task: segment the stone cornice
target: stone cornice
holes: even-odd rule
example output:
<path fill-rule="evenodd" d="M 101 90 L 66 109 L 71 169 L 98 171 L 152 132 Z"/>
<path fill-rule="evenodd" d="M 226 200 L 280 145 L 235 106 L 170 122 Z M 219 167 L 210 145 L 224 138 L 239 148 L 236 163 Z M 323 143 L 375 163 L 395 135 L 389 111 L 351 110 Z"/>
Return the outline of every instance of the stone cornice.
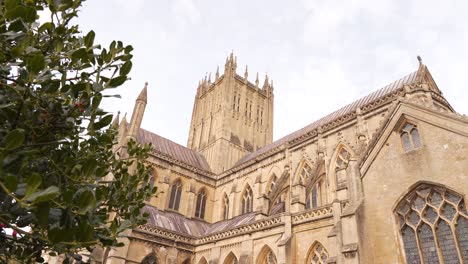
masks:
<path fill-rule="evenodd" d="M 333 217 L 333 209 L 331 204 L 320 207 L 312 209 L 305 211 L 293 214 L 292 217 L 292 223 L 293 225 L 297 225 L 321 219 L 329 218 Z"/>

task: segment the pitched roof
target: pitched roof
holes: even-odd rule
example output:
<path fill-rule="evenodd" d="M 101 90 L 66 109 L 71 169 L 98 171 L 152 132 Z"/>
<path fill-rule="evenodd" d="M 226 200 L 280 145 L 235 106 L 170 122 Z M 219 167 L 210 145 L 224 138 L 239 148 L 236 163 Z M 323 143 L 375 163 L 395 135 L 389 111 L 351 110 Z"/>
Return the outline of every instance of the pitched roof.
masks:
<path fill-rule="evenodd" d="M 399 90 L 402 90 L 405 84 L 410 84 L 416 81 L 418 76 L 418 71 L 416 71 L 396 81 L 391 83 L 380 89 L 368 95 L 349 104 L 334 112 L 315 121 L 307 126 L 292 133 L 272 143 L 261 148 L 254 152 L 247 154 L 236 163 L 233 168 L 254 159 L 259 156 L 307 133 L 324 125 L 332 122 L 346 115 L 355 111 L 359 108 L 377 101 L 382 98 Z"/>
<path fill-rule="evenodd" d="M 188 165 L 207 172 L 212 172 L 205 158 L 201 154 L 174 142 L 168 139 L 151 132 L 141 128 L 140 129 L 137 136 L 137 141 L 141 143 L 151 143 L 153 146 L 153 151 L 160 153 L 182 162 Z"/>
<path fill-rule="evenodd" d="M 255 221 L 255 213 L 253 212 L 240 215 L 230 219 L 224 220 L 211 224 L 195 218 L 188 218 L 176 212 L 159 210 L 155 207 L 147 205 L 141 211 L 149 213 L 148 224 L 180 234 L 198 237 L 204 236 L 238 227 L 239 226 L 250 223 Z"/>

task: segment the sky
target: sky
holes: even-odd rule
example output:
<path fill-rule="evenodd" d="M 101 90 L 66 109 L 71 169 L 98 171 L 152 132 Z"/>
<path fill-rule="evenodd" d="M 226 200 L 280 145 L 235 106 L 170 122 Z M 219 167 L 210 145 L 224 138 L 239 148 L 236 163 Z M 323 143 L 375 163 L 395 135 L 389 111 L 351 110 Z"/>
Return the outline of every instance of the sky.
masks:
<path fill-rule="evenodd" d="M 278 139 L 307 125 L 315 120 L 416 70 L 418 66 L 417 55 L 421 56 L 444 95 L 458 113 L 468 113 L 468 94 L 465 89 L 468 63 L 468 0 L 445 1 L 421 0 L 408 1 L 400 0 L 352 0 L 344 1 L 326 0 L 280 1 L 274 0 L 263 1 L 134 0 L 89 0 L 84 3 L 77 22 L 85 35 L 90 29 L 96 32 L 96 42 L 108 47 L 112 40 L 120 40 L 135 47 L 131 80 L 113 92 L 121 95 L 122 99 L 107 99 L 103 105 L 104 109 L 115 113 L 121 111 L 129 121 L 135 100 L 147 80 L 148 84 L 148 101 L 142 127 L 183 145 L 187 143 L 192 109 L 198 81 L 211 72 L 213 76 L 218 65 L 222 71 L 227 56 L 233 51 L 237 57 L 238 67 L 237 71 L 242 77 L 247 64 L 251 82 L 259 71 L 261 85 L 266 74 L 274 81 L 275 95 L 274 118 L 274 139 Z"/>

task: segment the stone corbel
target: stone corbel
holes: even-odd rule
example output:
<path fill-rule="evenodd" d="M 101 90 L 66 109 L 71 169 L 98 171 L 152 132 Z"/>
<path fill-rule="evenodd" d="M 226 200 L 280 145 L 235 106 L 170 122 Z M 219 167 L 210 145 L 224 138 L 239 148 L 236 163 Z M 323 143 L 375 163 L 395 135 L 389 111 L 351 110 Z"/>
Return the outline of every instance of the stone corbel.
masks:
<path fill-rule="evenodd" d="M 358 244 L 356 243 L 353 243 L 344 245 L 343 244 L 342 253 L 345 257 L 346 258 L 353 258 L 357 256 L 358 250 Z"/>

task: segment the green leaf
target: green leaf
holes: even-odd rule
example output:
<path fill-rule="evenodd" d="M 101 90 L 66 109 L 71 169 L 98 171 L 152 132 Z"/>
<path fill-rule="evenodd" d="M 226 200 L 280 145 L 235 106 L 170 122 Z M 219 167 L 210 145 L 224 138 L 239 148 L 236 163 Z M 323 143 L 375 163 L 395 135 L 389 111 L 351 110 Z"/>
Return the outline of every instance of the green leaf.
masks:
<path fill-rule="evenodd" d="M 9 190 L 13 192 L 16 191 L 17 185 L 17 177 L 12 175 L 9 175 L 5 177 L 5 187 Z"/>
<path fill-rule="evenodd" d="M 114 78 L 109 81 L 108 87 L 113 87 L 111 88 L 117 87 L 121 85 L 127 80 L 127 76 L 119 76 L 115 78 Z"/>
<path fill-rule="evenodd" d="M 112 122 L 113 115 L 106 115 L 98 122 L 94 124 L 93 128 L 96 130 L 98 130 L 108 125 Z"/>
<path fill-rule="evenodd" d="M 98 164 L 96 160 L 88 160 L 83 166 L 82 171 L 84 176 L 86 177 L 90 177 L 94 171 L 95 171 Z"/>
<path fill-rule="evenodd" d="M 5 0 L 5 6 L 7 10 L 15 8 L 17 5 L 17 0 Z"/>
<path fill-rule="evenodd" d="M 25 138 L 24 131 L 23 129 L 14 129 L 8 133 L 4 140 L 6 149 L 15 149 L 19 147 L 23 144 Z"/>
<path fill-rule="evenodd" d="M 91 30 L 85 37 L 84 40 L 85 46 L 88 48 L 92 47 L 92 46 L 94 42 L 95 36 L 95 32 Z"/>
<path fill-rule="evenodd" d="M 127 61 L 121 66 L 120 71 L 120 75 L 129 75 L 127 74 L 131 71 L 132 67 L 132 63 L 131 61 Z"/>
<path fill-rule="evenodd" d="M 45 60 L 43 55 L 41 54 L 37 54 L 28 62 L 29 70 L 33 73 L 37 73 L 43 69 L 44 69 L 45 65 Z"/>
<path fill-rule="evenodd" d="M 94 194 L 91 190 L 87 189 L 81 189 L 76 193 L 74 198 L 75 202 L 79 209 L 79 213 L 83 214 L 89 211 L 93 211 L 96 206 L 96 199 Z"/>
<path fill-rule="evenodd" d="M 42 178 L 39 173 L 34 173 L 30 176 L 29 176 L 26 182 L 27 184 L 25 196 L 26 197 L 30 195 L 35 192 L 42 182 Z"/>
<path fill-rule="evenodd" d="M 26 200 L 33 203 L 39 203 L 51 200 L 58 196 L 60 193 L 60 191 L 58 187 L 54 186 L 49 186 L 47 189 L 40 191 L 34 193 L 29 196 Z"/>

